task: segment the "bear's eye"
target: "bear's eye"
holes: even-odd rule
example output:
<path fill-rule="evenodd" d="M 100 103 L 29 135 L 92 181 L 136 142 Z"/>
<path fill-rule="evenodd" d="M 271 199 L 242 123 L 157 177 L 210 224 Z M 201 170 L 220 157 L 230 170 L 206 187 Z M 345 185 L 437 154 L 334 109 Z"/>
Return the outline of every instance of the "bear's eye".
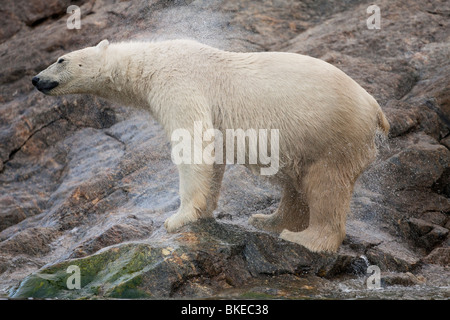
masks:
<path fill-rule="evenodd" d="M 65 59 L 61 58 L 58 60 L 58 63 L 61 63 L 65 61 Z"/>

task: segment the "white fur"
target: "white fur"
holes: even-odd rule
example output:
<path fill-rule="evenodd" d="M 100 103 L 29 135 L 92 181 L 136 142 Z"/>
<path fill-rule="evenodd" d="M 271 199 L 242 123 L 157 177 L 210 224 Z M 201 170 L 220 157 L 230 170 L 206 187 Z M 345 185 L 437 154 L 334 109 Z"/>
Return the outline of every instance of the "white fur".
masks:
<path fill-rule="evenodd" d="M 223 130 L 237 128 L 246 129 L 280 129 L 280 168 L 277 174 L 269 179 L 282 186 L 284 190 L 279 209 L 272 216 L 254 215 L 250 222 L 256 226 L 281 233 L 283 238 L 303 245 L 314 251 L 336 251 L 345 236 L 345 221 L 355 180 L 376 155 L 374 140 L 377 129 L 387 134 L 389 125 L 375 99 L 354 81 L 337 68 L 321 60 L 299 54 L 275 52 L 261 53 L 238 53 L 222 51 L 193 41 L 177 40 L 161 42 L 101 43 L 97 46 L 65 54 L 65 67 L 54 64 L 39 74 L 41 78 L 58 81 L 60 85 L 48 93 L 52 95 L 79 93 L 94 94 L 116 102 L 148 110 L 163 127 L 169 137 L 174 129 L 184 128 L 192 132 L 194 121 L 201 121 L 205 129 L 212 128 Z M 168 231 L 174 231 L 184 225 L 201 217 L 210 217 L 217 204 L 224 166 L 202 164 L 188 165 L 180 164 L 179 168 L 181 205 L 177 213 L 164 223 Z"/>

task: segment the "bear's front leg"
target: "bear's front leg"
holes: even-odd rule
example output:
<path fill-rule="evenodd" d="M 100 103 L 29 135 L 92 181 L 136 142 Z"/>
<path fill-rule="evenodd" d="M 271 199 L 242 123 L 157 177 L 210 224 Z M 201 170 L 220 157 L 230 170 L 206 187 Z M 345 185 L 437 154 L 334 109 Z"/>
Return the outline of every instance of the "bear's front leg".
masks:
<path fill-rule="evenodd" d="M 180 185 L 179 189 L 181 204 L 176 214 L 173 215 L 166 220 L 164 224 L 168 232 L 173 232 L 187 224 L 202 218 L 213 217 L 212 212 L 215 206 L 208 205 L 208 200 L 213 198 L 211 194 L 212 186 L 214 182 L 213 165 L 201 164 L 182 164 L 178 166 L 180 182 L 179 180 Z"/>

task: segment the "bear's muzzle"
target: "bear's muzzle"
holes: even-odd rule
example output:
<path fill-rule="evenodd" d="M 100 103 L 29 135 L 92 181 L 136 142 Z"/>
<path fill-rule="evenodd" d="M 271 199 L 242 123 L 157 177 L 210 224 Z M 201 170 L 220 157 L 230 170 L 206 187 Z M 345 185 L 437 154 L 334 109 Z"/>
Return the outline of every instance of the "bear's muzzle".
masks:
<path fill-rule="evenodd" d="M 32 78 L 32 84 L 40 91 L 44 93 L 46 93 L 48 92 L 59 85 L 59 82 L 55 81 L 43 80 L 36 76 Z"/>

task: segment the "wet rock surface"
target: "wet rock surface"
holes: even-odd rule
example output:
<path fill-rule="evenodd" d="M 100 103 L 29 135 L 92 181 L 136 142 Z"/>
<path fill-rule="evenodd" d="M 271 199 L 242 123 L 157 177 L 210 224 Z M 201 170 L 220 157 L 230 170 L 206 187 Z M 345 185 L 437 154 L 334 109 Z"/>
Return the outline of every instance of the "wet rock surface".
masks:
<path fill-rule="evenodd" d="M 74 1 L 82 9 L 81 30 L 69 30 L 66 26 L 68 1 L 33 2 L 15 1 L 0 13 L 0 86 L 0 295 L 14 297 L 109 298 L 169 298 L 186 297 L 255 298 L 449 298 L 450 274 L 450 168 L 450 63 L 449 7 L 446 1 L 378 2 L 381 12 L 381 30 L 369 30 L 366 25 L 368 1 L 277 1 L 105 1 Z M 252 213 L 273 213 L 280 199 L 280 191 L 238 166 L 227 167 L 215 221 L 206 220 L 184 228 L 177 234 L 167 234 L 162 222 L 178 208 L 178 174 L 171 160 L 168 139 L 147 113 L 86 96 L 47 97 L 32 89 L 31 77 L 68 51 L 95 44 L 106 37 L 113 42 L 128 39 L 162 39 L 188 37 L 225 49 L 240 51 L 286 51 L 306 54 L 323 59 L 342 69 L 376 97 L 391 123 L 390 138 L 381 149 L 378 159 L 359 180 L 353 199 L 344 242 L 337 254 L 313 254 L 300 246 L 280 240 L 277 235 L 256 230 L 246 222 Z M 368 265 L 376 265 L 381 269 L 382 290 L 370 291 L 366 286 Z M 67 290 L 67 267 L 76 265 L 81 269 L 81 290 Z"/>

